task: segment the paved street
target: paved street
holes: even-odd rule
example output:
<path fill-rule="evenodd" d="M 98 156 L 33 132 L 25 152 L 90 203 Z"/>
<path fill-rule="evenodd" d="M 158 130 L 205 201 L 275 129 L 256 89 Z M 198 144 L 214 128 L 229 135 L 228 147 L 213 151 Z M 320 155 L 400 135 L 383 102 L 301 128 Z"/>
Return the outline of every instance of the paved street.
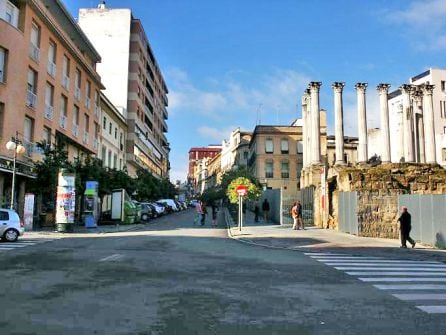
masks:
<path fill-rule="evenodd" d="M 229 239 L 223 223 L 217 228 L 193 226 L 193 212 L 189 211 L 162 218 L 136 231 L 102 234 L 76 235 L 11 250 L 0 253 L 1 281 L 1 305 L 0 324 L 1 334 L 218 334 L 269 334 L 443 334 L 446 326 L 446 314 L 438 314 L 444 307 L 423 308 L 423 306 L 441 306 L 445 295 L 443 278 L 445 265 L 434 260 L 421 260 L 413 261 L 395 257 L 367 256 L 367 249 L 358 255 L 350 250 L 327 251 L 281 250 L 255 246 Z M 415 272 L 418 278 L 436 279 L 426 283 L 412 280 L 404 283 L 392 278 L 411 278 Z M 423 289 L 410 289 L 419 284 L 429 285 Z M 406 285 L 405 290 L 391 285 Z M 411 264 L 416 271 L 406 269 Z"/>

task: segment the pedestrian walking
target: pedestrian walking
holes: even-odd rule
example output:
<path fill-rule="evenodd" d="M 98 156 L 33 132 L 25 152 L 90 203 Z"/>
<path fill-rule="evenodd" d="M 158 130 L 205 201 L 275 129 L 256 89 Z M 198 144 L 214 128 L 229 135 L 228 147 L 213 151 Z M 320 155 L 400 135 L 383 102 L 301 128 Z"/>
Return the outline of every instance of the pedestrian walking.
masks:
<path fill-rule="evenodd" d="M 411 225 L 411 216 L 407 209 L 408 208 L 404 206 L 402 207 L 401 208 L 401 214 L 399 218 L 398 219 L 400 226 L 401 244 L 401 248 L 407 248 L 406 241 L 408 241 L 412 244 L 412 248 L 414 248 L 416 244 L 416 242 L 410 237 Z"/>
<path fill-rule="evenodd" d="M 199 223 L 201 218 L 202 212 L 201 201 L 197 201 L 195 205 L 196 214 L 195 215 L 193 225 L 194 223 L 194 225 Z"/>
<path fill-rule="evenodd" d="M 302 207 L 300 203 L 300 201 L 296 201 L 293 206 L 291 210 L 291 214 L 293 219 L 293 225 L 292 229 L 297 230 L 301 228 L 304 229 L 302 218 Z"/>
<path fill-rule="evenodd" d="M 255 222 L 259 222 L 259 214 L 260 210 L 259 205 L 257 201 L 255 201 L 254 208 L 254 213 L 255 217 L 254 220 Z"/>
<path fill-rule="evenodd" d="M 214 201 L 212 204 L 212 226 L 215 227 L 217 226 L 217 220 L 218 208 Z"/>
<path fill-rule="evenodd" d="M 267 223 L 268 223 L 270 207 L 270 205 L 267 199 L 265 198 L 263 203 L 262 204 L 262 209 L 264 217 L 264 222 Z"/>
<path fill-rule="evenodd" d="M 204 226 L 206 217 L 207 211 L 206 205 L 204 201 L 201 201 L 201 226 Z"/>

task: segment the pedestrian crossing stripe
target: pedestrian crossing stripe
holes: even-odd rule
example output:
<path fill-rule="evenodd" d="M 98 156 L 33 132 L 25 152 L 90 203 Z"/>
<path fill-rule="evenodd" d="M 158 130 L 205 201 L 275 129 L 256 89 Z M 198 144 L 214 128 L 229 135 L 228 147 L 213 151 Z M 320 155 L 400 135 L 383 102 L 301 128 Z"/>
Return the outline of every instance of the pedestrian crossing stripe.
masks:
<path fill-rule="evenodd" d="M 382 257 L 368 257 L 354 256 L 346 254 L 332 254 L 327 252 L 321 253 L 312 252 L 304 254 L 326 265 L 331 266 L 335 269 L 354 277 L 363 282 L 372 284 L 375 288 L 389 293 L 395 298 L 404 301 L 415 303 L 415 307 L 424 312 L 430 314 L 446 314 L 446 264 L 435 261 L 417 261 L 398 259 L 386 259 Z"/>
<path fill-rule="evenodd" d="M 16 242 L 0 242 L 0 251 L 5 251 L 19 249 L 21 248 L 53 241 L 56 239 L 40 239 L 38 240 L 19 240 Z"/>

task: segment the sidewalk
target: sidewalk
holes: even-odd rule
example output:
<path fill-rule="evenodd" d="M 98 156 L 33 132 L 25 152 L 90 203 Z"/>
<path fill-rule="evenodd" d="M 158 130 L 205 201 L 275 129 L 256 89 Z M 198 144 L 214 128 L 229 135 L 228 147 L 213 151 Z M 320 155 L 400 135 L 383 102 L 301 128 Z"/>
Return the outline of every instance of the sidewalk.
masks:
<path fill-rule="evenodd" d="M 399 249 L 400 241 L 392 239 L 361 237 L 340 232 L 334 230 L 312 227 L 308 227 L 304 230 L 292 230 L 292 225 L 276 225 L 266 224 L 261 221 L 257 223 L 254 222 L 254 213 L 247 211 L 244 217 L 244 224 L 240 232 L 236 222 L 231 222 L 228 234 L 233 238 L 248 243 L 273 248 L 281 249 L 298 250 L 304 252 L 333 252 L 349 254 L 355 254 L 392 257 L 390 256 L 400 257 L 403 255 L 415 259 L 429 257 L 446 262 L 446 251 L 433 248 L 425 245 L 417 244 L 415 249 Z"/>
<path fill-rule="evenodd" d="M 85 236 L 95 234 L 104 234 L 111 233 L 126 232 L 136 230 L 145 226 L 145 224 L 141 223 L 140 224 L 122 225 L 101 225 L 96 228 L 87 228 L 84 226 L 73 226 L 73 232 L 62 233 L 55 231 L 55 228 L 43 228 L 37 231 L 26 231 L 24 235 L 25 237 L 34 238 L 46 238 L 50 237 L 53 238 L 74 237 Z"/>

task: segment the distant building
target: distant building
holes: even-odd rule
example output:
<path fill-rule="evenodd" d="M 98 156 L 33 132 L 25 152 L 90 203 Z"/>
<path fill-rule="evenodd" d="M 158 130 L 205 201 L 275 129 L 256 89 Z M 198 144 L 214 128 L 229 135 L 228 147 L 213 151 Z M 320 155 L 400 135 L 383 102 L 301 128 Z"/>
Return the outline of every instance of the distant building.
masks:
<path fill-rule="evenodd" d="M 357 163 L 357 155 L 358 137 L 352 137 L 344 136 L 344 162 L 348 165 L 353 165 Z M 335 165 L 336 160 L 335 135 L 327 135 L 327 148 L 326 152 L 327 152 L 326 160 L 328 166 L 330 167 Z"/>
<path fill-rule="evenodd" d="M 88 156 L 97 154 L 97 135 L 95 130 L 99 128 L 99 91 L 103 88 L 99 75 L 96 71 L 96 65 L 101 59 L 99 54 L 62 3 L 57 0 L 12 1 L 0 0 L 0 163 L 0 198 L 3 206 L 10 196 L 13 152 L 5 148 L 6 143 L 19 132 L 19 139 L 26 148 L 26 154 L 18 156 L 17 194 L 18 209 L 22 211 L 27 179 L 35 177 L 31 166 L 35 160 L 41 159 L 41 153 L 36 148 L 36 142 L 57 143 L 63 145 L 67 151 L 70 160 L 83 159 Z"/>
<path fill-rule="evenodd" d="M 221 170 L 224 172 L 232 169 L 235 167 L 247 167 L 248 162 L 249 150 L 249 144 L 251 139 L 252 133 L 242 131 L 238 128 L 231 132 L 229 139 L 222 142 L 221 163 Z"/>
<path fill-rule="evenodd" d="M 215 145 L 210 145 L 207 147 L 194 147 L 189 150 L 189 158 L 188 179 L 188 183 L 195 189 L 197 189 L 197 185 L 198 179 L 205 179 L 204 172 L 206 169 L 206 164 L 202 162 L 203 159 L 208 158 L 213 158 L 218 155 L 221 151 L 221 146 Z M 196 173 L 198 169 L 201 173 Z"/>
<path fill-rule="evenodd" d="M 222 175 L 221 164 L 221 152 L 214 157 L 210 159 L 207 160 L 207 176 L 205 180 L 204 190 L 205 190 L 217 187 L 220 184 Z"/>
<path fill-rule="evenodd" d="M 127 144 L 125 145 L 128 171 L 131 176 L 135 176 L 138 168 L 143 168 L 149 171 L 156 177 L 168 177 L 170 167 L 169 158 L 169 144 L 166 137 L 168 113 L 166 108 L 168 104 L 167 94 L 168 90 L 160 69 L 140 20 L 134 18 L 130 9 L 109 9 L 104 4 L 100 4 L 98 8 L 80 9 L 79 14 L 79 25 L 91 40 L 102 56 L 102 62 L 98 66 L 98 71 L 102 76 L 106 87 L 105 94 L 127 120 L 128 128 Z"/>
<path fill-rule="evenodd" d="M 120 170 L 126 169 L 126 157 L 125 146 L 127 134 L 127 126 L 125 118 L 121 114 L 102 92 L 100 97 L 101 107 L 101 129 L 95 130 L 95 134 L 100 132 L 100 143 L 93 143 L 99 147 L 98 151 L 100 153 L 99 157 L 102 161 L 104 167 Z"/>
<path fill-rule="evenodd" d="M 248 166 L 253 175 L 267 188 L 278 189 L 283 188 L 284 192 L 290 194 L 295 194 L 300 188 L 300 176 L 302 168 L 302 127 L 292 126 L 283 126 L 257 125 L 254 130 L 249 147 L 249 155 Z"/>

